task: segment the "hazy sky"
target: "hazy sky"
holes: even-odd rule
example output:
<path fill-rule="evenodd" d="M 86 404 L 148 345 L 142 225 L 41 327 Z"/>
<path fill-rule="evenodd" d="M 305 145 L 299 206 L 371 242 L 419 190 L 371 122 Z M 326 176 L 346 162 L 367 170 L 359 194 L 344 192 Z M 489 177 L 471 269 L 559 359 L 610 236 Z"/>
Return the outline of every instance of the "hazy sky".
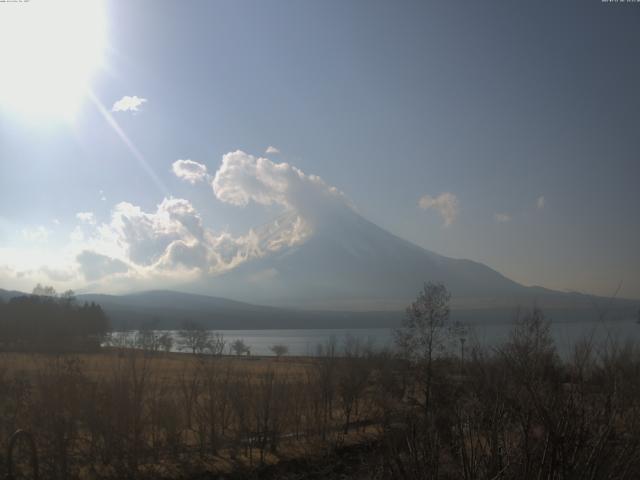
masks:
<path fill-rule="evenodd" d="M 598 0 L 542 2 L 404 1 L 113 1 L 77 16 L 37 14 L 44 0 L 0 5 L 0 21 L 10 13 L 19 35 L 27 35 L 35 17 L 46 24 L 28 39 L 0 37 L 0 66 L 0 115 L 0 288 L 30 288 L 37 280 L 62 287 L 108 289 L 99 282 L 107 275 L 129 275 L 137 267 L 138 289 L 159 276 L 170 282 L 173 267 L 188 275 L 188 258 L 198 258 L 201 238 L 221 248 L 248 241 L 248 232 L 290 207 L 292 199 L 271 195 L 294 178 L 335 188 L 365 217 L 400 236 L 438 253 L 483 262 L 520 283 L 608 295 L 622 282 L 621 296 L 640 298 L 640 62 L 640 4 L 602 3 Z M 214 193 L 210 184 L 226 153 L 244 151 L 228 157 L 229 183 Z M 283 170 L 282 161 L 301 170 Z M 54 43 L 72 31 L 67 43 Z M 261 155 L 274 162 L 260 164 Z"/>

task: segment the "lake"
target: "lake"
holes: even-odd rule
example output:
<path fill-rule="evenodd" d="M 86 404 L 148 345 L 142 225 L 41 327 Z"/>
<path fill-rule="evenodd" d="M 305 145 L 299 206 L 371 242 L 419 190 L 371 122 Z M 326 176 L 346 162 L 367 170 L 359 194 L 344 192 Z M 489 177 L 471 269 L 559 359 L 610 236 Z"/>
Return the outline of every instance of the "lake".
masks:
<path fill-rule="evenodd" d="M 318 344 L 324 344 L 334 338 L 340 351 L 349 335 L 378 348 L 393 347 L 393 329 L 374 328 L 372 329 L 302 329 L 280 330 L 219 330 L 228 345 L 235 340 L 240 339 L 251 348 L 251 355 L 267 356 L 271 355 L 270 346 L 281 344 L 288 346 L 289 355 L 302 356 L 315 355 Z M 629 340 L 640 341 L 640 325 L 633 320 L 608 321 L 610 322 L 592 321 L 557 323 L 551 323 L 551 333 L 561 356 L 565 357 L 571 353 L 575 343 L 591 336 L 597 346 L 609 341 L 625 342 Z M 467 325 L 468 330 L 466 348 L 477 343 L 488 348 L 498 346 L 506 340 L 513 327 L 513 323 L 498 323 L 496 324 L 481 324 Z M 178 331 L 170 331 L 176 344 L 178 340 Z M 459 344 L 452 344 L 450 348 L 458 348 Z"/>

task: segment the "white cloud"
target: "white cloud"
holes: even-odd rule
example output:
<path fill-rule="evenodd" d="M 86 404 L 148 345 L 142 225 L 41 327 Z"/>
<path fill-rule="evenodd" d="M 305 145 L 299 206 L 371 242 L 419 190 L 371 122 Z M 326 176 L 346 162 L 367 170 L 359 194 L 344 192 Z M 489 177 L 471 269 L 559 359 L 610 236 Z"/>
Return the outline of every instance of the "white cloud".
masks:
<path fill-rule="evenodd" d="M 146 213 L 142 209 L 127 202 L 121 202 L 115 206 L 110 223 L 100 227 L 101 237 L 106 237 L 113 240 L 115 244 L 122 247 L 131 261 L 141 265 L 150 265 L 156 262 L 164 255 L 171 244 L 175 241 L 182 241 L 188 244 L 196 243 L 203 238 L 204 232 L 199 215 L 188 200 L 169 198 L 157 206 L 156 212 Z"/>
<path fill-rule="evenodd" d="M 224 155 L 221 167 L 217 170 L 212 184 L 216 197 L 223 202 L 239 206 L 247 206 L 251 201 L 264 205 L 279 204 L 285 206 L 290 206 L 287 200 L 287 192 L 290 182 L 297 173 L 294 169 L 287 164 L 276 164 L 265 158 L 258 158 L 241 151 L 235 151 Z"/>
<path fill-rule="evenodd" d="M 494 220 L 499 223 L 504 223 L 508 222 L 512 220 L 512 218 L 509 214 L 505 213 L 494 213 Z"/>
<path fill-rule="evenodd" d="M 265 154 L 279 154 L 281 153 L 279 149 L 277 147 L 273 146 L 269 145 L 265 151 Z"/>
<path fill-rule="evenodd" d="M 105 222 L 98 222 L 93 212 L 77 212 L 77 223 L 70 233 L 68 243 L 54 252 L 45 243 L 25 246 L 12 250 L 0 247 L 0 278 L 8 276 L 13 284 L 30 288 L 28 284 L 55 282 L 56 287 L 77 289 L 89 285 L 92 290 L 114 292 L 145 288 L 167 288 L 207 276 L 223 273 L 250 259 L 257 258 L 306 241 L 325 214 L 351 207 L 347 198 L 335 188 L 328 185 L 318 176 L 309 175 L 286 163 L 276 163 L 238 151 L 225 154 L 214 178 L 195 162 L 177 164 L 178 175 L 188 180 L 207 174 L 218 200 L 243 207 L 251 202 L 282 207 L 284 212 L 277 220 L 240 235 L 234 235 L 227 231 L 215 231 L 204 226 L 200 214 L 187 199 L 165 198 L 155 208 L 147 210 L 126 201 L 116 204 Z M 44 226 L 24 230 L 24 237 L 34 241 L 45 241 L 50 233 Z M 265 280 L 276 272 L 268 271 L 254 280 Z"/>
<path fill-rule="evenodd" d="M 39 273 L 43 274 L 50 280 L 56 282 L 67 282 L 72 280 L 76 277 L 76 273 L 71 268 L 62 269 L 52 268 L 48 266 L 40 267 Z"/>
<path fill-rule="evenodd" d="M 129 270 L 126 264 L 120 260 L 116 259 L 90 251 L 86 250 L 80 253 L 76 258 L 80 266 L 82 272 L 86 280 L 92 281 L 101 279 L 112 274 L 125 273 Z"/>
<path fill-rule="evenodd" d="M 4 264 L 0 264 L 0 280 L 7 281 L 5 280 L 9 279 L 13 280 L 16 277 L 14 269 L 12 268 L 8 265 Z"/>
<path fill-rule="evenodd" d="M 224 155 L 221 165 L 212 181 L 213 190 L 218 200 L 238 206 L 245 206 L 251 202 L 263 205 L 279 205 L 287 212 L 275 221 L 243 235 L 235 236 L 227 232 L 216 232 L 204 226 L 200 215 L 188 200 L 166 197 L 154 211 L 146 211 L 128 202 L 121 202 L 115 206 L 107 223 L 77 227 L 74 233 L 78 254 L 76 258 L 86 279 L 101 280 L 110 276 L 151 279 L 166 278 L 175 281 L 190 275 L 214 275 L 228 270 L 251 258 L 256 258 L 303 242 L 310 236 L 314 225 L 328 209 L 350 207 L 349 201 L 336 189 L 326 184 L 320 177 L 309 175 L 286 163 L 277 163 L 237 151 Z M 182 160 L 173 164 L 173 169 L 177 176 L 193 183 L 210 177 L 205 166 L 194 161 Z"/>
<path fill-rule="evenodd" d="M 95 216 L 93 212 L 77 212 L 76 217 L 80 222 L 85 223 L 91 225 L 95 225 L 96 221 Z"/>
<path fill-rule="evenodd" d="M 22 235 L 25 240 L 32 242 L 44 242 L 48 240 L 51 231 L 43 226 L 39 226 L 35 227 L 30 227 L 22 230 Z"/>
<path fill-rule="evenodd" d="M 66 248 L 61 248 L 54 251 L 47 243 L 27 245 L 23 244 L 17 247 L 0 247 L 0 283 L 17 290 L 30 291 L 36 283 L 54 284 L 58 290 L 64 290 L 70 288 L 77 288 L 77 283 L 78 276 L 73 259 L 67 256 Z"/>
<path fill-rule="evenodd" d="M 106 201 L 107 199 L 105 195 L 103 190 L 100 190 L 99 192 L 99 196 L 101 201 Z"/>
<path fill-rule="evenodd" d="M 234 236 L 226 232 L 216 233 L 204 227 L 199 214 L 188 200 L 169 198 L 160 203 L 154 212 L 145 212 L 141 208 L 125 202 L 116 205 L 112 213 L 110 222 L 95 227 L 93 235 L 78 236 L 83 249 L 82 256 L 76 257 L 86 278 L 95 280 L 113 273 L 125 273 L 130 278 L 179 280 L 186 275 L 216 274 L 226 271 L 251 258 L 259 257 L 287 246 L 296 244 L 305 240 L 309 233 L 308 225 L 296 215 L 285 218 L 263 227 L 259 231 L 250 230 L 246 235 Z M 111 272 L 114 266 L 118 266 L 118 272 Z"/>
<path fill-rule="evenodd" d="M 69 236 L 69 240 L 70 239 L 72 243 L 79 243 L 85 240 L 85 235 L 83 229 L 79 226 L 77 226 L 70 232 Z"/>
<path fill-rule="evenodd" d="M 425 210 L 432 209 L 436 210 L 444 220 L 444 226 L 447 227 L 453 224 L 459 212 L 459 203 L 456 195 L 449 192 L 445 192 L 436 197 L 432 197 L 428 195 L 425 195 L 419 199 L 419 207 Z"/>
<path fill-rule="evenodd" d="M 545 206 L 546 201 L 544 196 L 539 196 L 536 201 L 537 208 L 539 209 L 543 209 Z"/>
<path fill-rule="evenodd" d="M 112 107 L 112 112 L 126 112 L 124 111 L 138 112 L 143 103 L 147 102 L 147 99 L 136 96 L 123 96 L 122 98 L 114 103 Z"/>
<path fill-rule="evenodd" d="M 216 173 L 212 183 L 215 196 L 223 202 L 238 206 L 245 206 L 252 202 L 263 205 L 280 205 L 291 211 L 299 213 L 303 219 L 309 222 L 316 223 L 329 211 L 339 208 L 353 208 L 346 196 L 336 188 L 328 185 L 319 176 L 306 174 L 299 169 L 287 163 L 275 163 L 265 158 L 257 158 L 240 150 L 224 154 L 221 166 Z"/>
<path fill-rule="evenodd" d="M 172 171 L 177 177 L 186 181 L 192 184 L 207 180 L 209 176 L 205 165 L 188 159 L 184 160 L 177 160 L 172 165 Z"/>

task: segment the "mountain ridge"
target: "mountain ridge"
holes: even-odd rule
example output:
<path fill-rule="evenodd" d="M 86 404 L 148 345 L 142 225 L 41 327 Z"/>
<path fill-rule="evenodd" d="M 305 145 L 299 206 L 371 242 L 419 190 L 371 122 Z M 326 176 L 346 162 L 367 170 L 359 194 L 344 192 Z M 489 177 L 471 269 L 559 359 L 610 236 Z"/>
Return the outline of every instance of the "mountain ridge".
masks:
<path fill-rule="evenodd" d="M 525 286 L 514 281 L 487 265 L 471 260 L 446 257 L 417 245 L 386 230 L 349 209 L 327 213 L 314 226 L 314 232 L 302 243 L 256 258 L 250 259 L 223 274 L 183 286 L 186 291 L 203 294 L 211 294 L 271 306 L 328 310 L 400 310 L 416 297 L 424 281 L 442 282 L 452 293 L 452 305 L 470 308 L 481 308 L 486 305 L 514 308 L 520 305 L 539 302 L 541 306 L 589 306 L 592 296 L 574 293 L 559 292 L 539 286 Z"/>

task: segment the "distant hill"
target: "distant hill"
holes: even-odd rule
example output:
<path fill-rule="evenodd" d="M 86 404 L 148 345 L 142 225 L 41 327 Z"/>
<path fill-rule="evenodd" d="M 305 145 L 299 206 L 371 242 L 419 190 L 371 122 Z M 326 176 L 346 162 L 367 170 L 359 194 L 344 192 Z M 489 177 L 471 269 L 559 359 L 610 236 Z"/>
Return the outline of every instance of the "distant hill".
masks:
<path fill-rule="evenodd" d="M 245 303 L 222 298 L 164 290 L 159 290 L 122 295 L 85 294 L 77 296 L 80 302 L 95 302 L 102 306 L 115 329 L 134 329 L 151 322 L 159 329 L 177 329 L 184 320 L 196 321 L 210 329 L 282 329 L 343 328 L 347 329 L 366 328 L 391 328 L 399 326 L 404 310 L 386 311 L 351 311 L 286 309 Z M 517 313 L 515 308 L 488 306 L 481 308 L 453 308 L 452 319 L 469 323 L 502 323 L 512 321 Z M 570 321 L 591 320 L 597 317 L 598 309 L 592 304 L 572 307 L 550 307 L 545 309 L 546 316 L 555 321 Z M 633 317 L 637 309 L 635 302 L 619 301 L 608 307 L 603 299 L 595 298 L 596 305 L 607 311 L 607 319 L 614 320 Z M 0 290 L 0 297 L 6 301 L 14 296 L 24 295 L 24 293 Z"/>
<path fill-rule="evenodd" d="M 94 301 L 102 306 L 116 327 L 124 327 L 133 328 L 144 323 L 155 322 L 159 328 L 178 328 L 184 320 L 196 321 L 212 329 L 269 329 L 273 328 L 290 329 L 313 328 L 368 328 L 397 326 L 401 317 L 400 312 L 331 312 L 283 309 L 240 302 L 222 298 L 171 291 L 150 291 L 121 296 L 109 295 L 78 295 L 79 301 Z"/>
<path fill-rule="evenodd" d="M 159 290 L 122 295 L 82 294 L 77 296 L 78 302 L 94 302 L 102 306 L 115 329 L 133 328 L 152 323 L 159 329 L 178 329 L 184 320 L 196 321 L 211 329 L 270 329 L 274 328 L 287 329 L 318 328 L 361 328 L 392 327 L 398 325 L 401 317 L 401 312 L 330 312 L 284 309 L 250 304 L 222 298 L 163 290 Z M 25 295 L 24 292 L 0 290 L 0 297 L 6 301 L 13 297 Z"/>
<path fill-rule="evenodd" d="M 24 293 L 23 292 L 15 291 L 11 291 L 0 289 L 0 301 L 8 302 L 11 298 L 18 296 L 24 295 Z"/>

